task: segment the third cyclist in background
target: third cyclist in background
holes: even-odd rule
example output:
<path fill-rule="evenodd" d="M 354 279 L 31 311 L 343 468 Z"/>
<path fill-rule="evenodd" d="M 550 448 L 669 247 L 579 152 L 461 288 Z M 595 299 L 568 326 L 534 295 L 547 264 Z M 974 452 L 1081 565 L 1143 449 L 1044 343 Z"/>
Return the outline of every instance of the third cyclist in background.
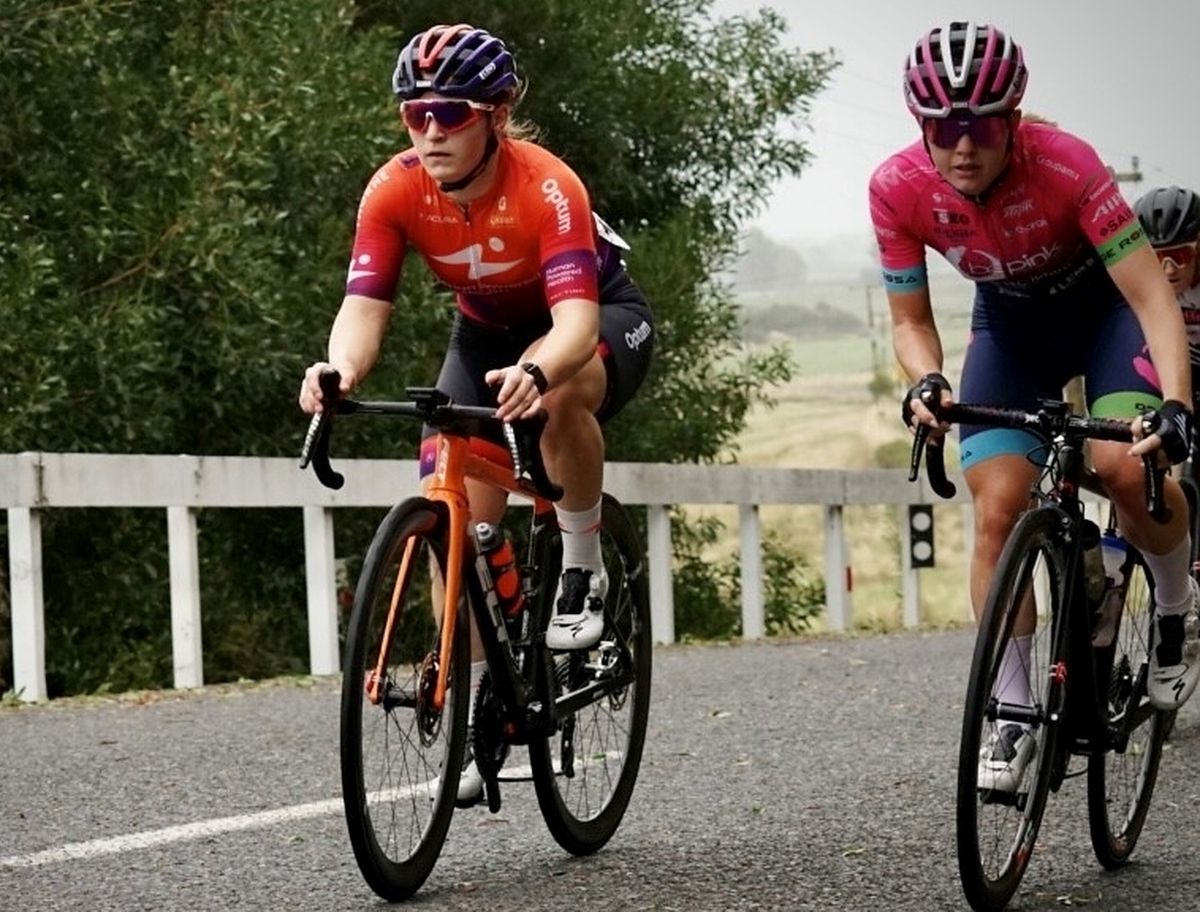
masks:
<path fill-rule="evenodd" d="M 1165 275 L 1176 295 L 1186 328 L 1189 343 L 1194 407 L 1200 385 L 1200 266 L 1197 261 L 1200 238 L 1200 195 L 1189 189 L 1170 186 L 1157 188 L 1148 192 L 1137 201 L 1135 208 Z"/>

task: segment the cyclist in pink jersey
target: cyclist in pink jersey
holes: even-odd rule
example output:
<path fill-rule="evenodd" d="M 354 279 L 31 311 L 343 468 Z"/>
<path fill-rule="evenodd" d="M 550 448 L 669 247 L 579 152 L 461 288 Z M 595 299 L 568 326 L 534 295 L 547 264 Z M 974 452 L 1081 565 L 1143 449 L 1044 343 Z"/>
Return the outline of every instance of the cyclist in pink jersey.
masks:
<path fill-rule="evenodd" d="M 904 420 L 947 430 L 921 402 L 922 393 L 953 402 L 950 384 L 941 373 L 943 356 L 926 277 L 925 249 L 935 249 L 977 286 L 970 337 L 961 378 L 961 400 L 1010 407 L 1035 407 L 1040 398 L 1060 398 L 1065 381 L 1082 373 L 1091 414 L 1132 418 L 1145 408 L 1157 408 L 1166 419 L 1163 430 L 1132 446 L 1101 442 L 1092 449 L 1093 462 L 1117 507 L 1123 532 L 1142 550 L 1155 579 L 1158 608 L 1151 647 L 1150 697 L 1159 708 L 1175 708 L 1190 696 L 1200 675 L 1198 592 L 1190 577 L 1186 509 L 1179 485 L 1168 481 L 1166 495 L 1173 519 L 1161 526 L 1145 513 L 1141 455 L 1160 447 L 1165 461 L 1184 461 L 1192 438 L 1191 391 L 1186 342 L 1178 308 L 1136 218 L 1106 168 L 1089 144 L 1049 123 L 1022 123 L 1019 105 L 1028 80 L 1023 51 L 997 27 L 956 21 L 923 34 L 907 58 L 903 80 L 906 103 L 920 125 L 921 138 L 880 165 L 870 180 L 870 205 L 891 313 L 895 354 L 915 382 L 904 399 Z M 975 507 L 975 542 L 971 565 L 971 596 L 979 614 L 998 558 L 1018 515 L 1026 508 L 1037 470 L 1027 457 L 1045 443 L 1027 432 L 963 426 L 959 429 L 963 470 Z M 1009 723 L 999 730 L 980 756 L 979 787 L 1016 792 L 1035 742 L 1025 726 Z M 1003 659 L 997 698 L 1012 704 L 1031 705 L 1027 665 L 1036 618 L 1027 612 Z"/>
<path fill-rule="evenodd" d="M 541 442 L 548 471 L 566 492 L 556 509 L 563 545 L 563 567 L 546 642 L 552 649 L 587 650 L 601 639 L 607 583 L 599 542 L 604 446 L 600 425 L 628 403 L 646 375 L 653 346 L 653 318 L 644 297 L 625 271 L 623 241 L 592 212 L 585 186 L 566 164 L 547 151 L 517 136 L 525 132 L 511 117 L 524 89 L 511 53 L 500 39 L 468 24 L 434 26 L 414 36 L 400 52 L 391 83 L 413 146 L 383 165 L 367 185 L 360 204 L 345 296 L 330 333 L 328 358 L 307 368 L 298 401 L 310 413 L 321 409 L 320 374 L 333 368 L 340 372 L 343 393 L 362 382 L 378 358 L 406 248 L 415 248 L 438 279 L 456 292 L 458 311 L 437 386 L 459 404 L 496 406 L 500 418 L 510 421 L 545 409 L 549 417 Z M 468 481 L 471 514 L 477 522 L 499 522 L 505 507 L 504 493 Z M 483 780 L 468 750 L 458 795 L 460 805 L 474 804 L 482 798 Z M 471 684 L 475 693 L 486 669 L 482 646 L 473 630 Z M 422 444 L 422 477 L 432 472 L 435 453 Z"/>

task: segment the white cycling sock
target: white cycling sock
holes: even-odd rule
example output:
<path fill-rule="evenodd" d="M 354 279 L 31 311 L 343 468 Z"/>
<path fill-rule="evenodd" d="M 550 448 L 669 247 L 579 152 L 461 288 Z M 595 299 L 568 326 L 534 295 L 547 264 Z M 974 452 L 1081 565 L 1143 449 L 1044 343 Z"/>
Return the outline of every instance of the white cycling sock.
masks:
<path fill-rule="evenodd" d="M 602 501 L 598 500 L 594 507 L 581 511 L 568 511 L 556 506 L 555 510 L 562 537 L 563 570 L 570 568 L 582 568 L 598 573 L 602 566 L 600 537 Z"/>
<path fill-rule="evenodd" d="M 1021 636 L 1014 636 L 1007 642 L 993 690 L 995 696 L 999 702 L 1021 706 L 1032 706 L 1029 677 L 1030 673 L 1029 668 L 1033 634 Z"/>
<path fill-rule="evenodd" d="M 1182 614 L 1192 607 L 1192 592 L 1189 580 L 1191 545 L 1190 536 L 1185 535 L 1184 539 L 1173 549 L 1165 554 L 1157 555 L 1142 551 L 1143 558 L 1155 582 L 1155 599 L 1159 615 Z"/>
<path fill-rule="evenodd" d="M 469 697 L 468 726 L 473 725 L 477 695 L 483 675 L 487 669 L 487 663 L 485 659 L 484 661 L 472 662 L 470 665 L 470 683 L 468 691 Z"/>

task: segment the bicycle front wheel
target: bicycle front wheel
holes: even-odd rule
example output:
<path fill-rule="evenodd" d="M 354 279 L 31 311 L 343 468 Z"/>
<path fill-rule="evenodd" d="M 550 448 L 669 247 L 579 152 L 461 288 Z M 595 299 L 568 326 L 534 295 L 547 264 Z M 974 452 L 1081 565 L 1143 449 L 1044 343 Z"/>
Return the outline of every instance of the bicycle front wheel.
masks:
<path fill-rule="evenodd" d="M 1134 559 L 1129 569 L 1123 608 L 1112 646 L 1111 664 L 1105 660 L 1106 679 L 1100 682 L 1100 693 L 1107 695 L 1108 734 L 1113 740 L 1112 748 L 1090 756 L 1088 768 L 1088 809 L 1090 834 L 1096 857 L 1105 868 L 1113 869 L 1126 864 L 1138 841 L 1153 794 L 1170 714 L 1153 709 L 1146 694 L 1149 637 L 1155 604 L 1152 579 L 1139 552 L 1130 549 Z"/>
<path fill-rule="evenodd" d="M 1016 524 L 1000 556 L 978 632 L 966 700 L 959 758 L 956 813 L 958 860 L 964 892 L 974 910 L 1002 910 L 1017 889 L 1030 859 L 1052 780 L 1061 715 L 1065 699 L 1065 661 L 1064 588 L 1067 575 L 1063 551 L 1060 545 L 1061 512 L 1047 507 L 1024 514 Z M 1012 768 L 996 770 L 994 750 L 1003 728 L 1019 724 L 1029 736 Z M 1014 683 L 1018 674 L 1028 677 L 1028 701 L 1011 699 L 1025 688 Z"/>
<path fill-rule="evenodd" d="M 590 687 L 599 688 L 598 698 L 560 716 L 558 730 L 550 737 L 530 744 L 531 767 L 540 808 L 551 834 L 564 849 L 578 856 L 596 851 L 610 839 L 624 815 L 638 774 L 648 720 L 651 677 L 651 636 L 647 572 L 644 552 L 627 514 L 614 499 L 604 496 L 601 537 L 603 559 L 609 582 L 603 635 L 596 648 L 552 654 L 555 677 L 551 689 L 560 704 Z M 552 562 L 544 577 L 552 595 L 558 562 Z"/>
<path fill-rule="evenodd" d="M 459 599 L 446 698 L 440 709 L 435 700 L 443 607 L 448 522 L 441 507 L 418 497 L 394 507 L 381 524 L 371 544 L 358 583 L 346 641 L 341 708 L 341 761 L 344 804 L 350 839 L 361 872 L 373 891 L 391 902 L 408 898 L 421 886 L 435 865 L 451 821 L 467 736 L 469 676 L 469 629 L 463 599 Z"/>

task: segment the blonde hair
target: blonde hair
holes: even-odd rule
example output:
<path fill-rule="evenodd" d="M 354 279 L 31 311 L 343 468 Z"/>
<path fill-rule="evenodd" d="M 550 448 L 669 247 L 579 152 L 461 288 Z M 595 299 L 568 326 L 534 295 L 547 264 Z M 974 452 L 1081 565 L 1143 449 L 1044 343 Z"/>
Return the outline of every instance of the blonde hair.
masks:
<path fill-rule="evenodd" d="M 525 119 L 516 119 L 510 110 L 510 114 L 502 127 L 498 130 L 501 139 L 505 139 L 532 142 L 537 142 L 540 137 L 540 130 L 533 122 Z"/>
<path fill-rule="evenodd" d="M 1042 124 L 1056 127 L 1060 126 L 1057 122 L 1049 119 L 1039 114 L 1032 112 L 1022 111 L 1021 122 L 1031 124 Z"/>
<path fill-rule="evenodd" d="M 531 142 L 537 142 L 540 137 L 540 130 L 533 122 L 523 118 L 518 120 L 515 115 L 515 111 L 527 92 L 529 85 L 528 80 L 522 78 L 518 86 L 508 91 L 507 96 L 500 104 L 508 105 L 508 116 L 504 125 L 500 130 L 500 138 Z"/>

